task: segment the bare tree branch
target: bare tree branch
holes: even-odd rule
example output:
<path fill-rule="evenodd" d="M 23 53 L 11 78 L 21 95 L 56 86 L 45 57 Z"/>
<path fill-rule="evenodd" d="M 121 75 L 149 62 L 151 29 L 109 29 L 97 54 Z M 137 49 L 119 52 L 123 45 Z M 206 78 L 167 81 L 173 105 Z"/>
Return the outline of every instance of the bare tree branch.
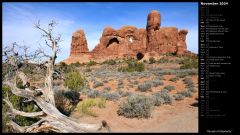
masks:
<path fill-rule="evenodd" d="M 13 114 L 22 116 L 27 117 L 39 117 L 44 115 L 44 112 L 43 111 L 30 113 L 25 112 L 14 109 L 13 105 L 12 104 L 9 100 L 10 99 L 3 99 L 4 102 L 8 105 L 10 109 Z"/>
<path fill-rule="evenodd" d="M 16 95 L 22 97 L 26 98 L 27 100 L 32 101 L 42 110 L 38 112 L 32 112 L 32 113 L 20 111 L 15 109 L 12 104 L 9 100 L 7 95 L 7 99 L 2 100 L 9 106 L 11 114 L 24 116 L 27 117 L 40 117 L 41 120 L 35 123 L 30 126 L 21 127 L 16 123 L 11 120 L 8 124 L 12 126 L 16 130 L 20 132 L 43 132 L 48 131 L 72 133 L 79 132 L 99 132 L 106 128 L 108 123 L 104 122 L 96 124 L 88 124 L 80 122 L 75 121 L 75 120 L 64 115 L 55 107 L 55 103 L 53 87 L 53 74 L 57 72 L 54 69 L 56 57 L 59 50 L 59 46 L 58 44 L 61 40 L 61 35 L 54 37 L 52 32 L 57 22 L 53 21 L 49 24 L 47 29 L 42 28 L 39 20 L 35 25 L 36 28 L 42 32 L 42 37 L 47 39 L 45 39 L 46 46 L 53 48 L 52 49 L 52 54 L 50 55 L 46 54 L 43 49 L 40 49 L 32 55 L 27 55 L 28 47 L 24 46 L 22 47 L 24 51 L 24 55 L 18 54 L 16 47 L 20 47 L 14 42 L 11 47 L 7 47 L 4 53 L 4 57 L 6 58 L 6 62 L 10 65 L 11 69 L 9 70 L 9 74 L 13 74 L 6 79 L 3 83 L 7 85 L 11 88 L 11 92 Z M 17 87 L 17 77 L 21 79 L 25 86 L 29 82 L 27 76 L 22 72 L 20 70 L 18 63 L 21 62 L 28 62 L 31 58 L 35 58 L 40 55 L 49 58 L 44 64 L 46 68 L 45 87 L 31 90 L 30 87 L 25 87 L 21 89 Z"/>

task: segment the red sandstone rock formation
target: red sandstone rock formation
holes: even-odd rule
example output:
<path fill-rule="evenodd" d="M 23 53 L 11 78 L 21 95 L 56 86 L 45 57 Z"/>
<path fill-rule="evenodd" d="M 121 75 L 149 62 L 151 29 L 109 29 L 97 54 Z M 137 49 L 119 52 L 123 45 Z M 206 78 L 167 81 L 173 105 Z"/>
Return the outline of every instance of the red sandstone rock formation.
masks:
<path fill-rule="evenodd" d="M 80 30 L 74 33 L 73 32 L 72 40 L 70 57 L 67 61 L 71 61 L 71 57 L 74 56 L 74 61 L 85 62 L 92 59 L 96 60 L 100 60 L 116 58 L 129 57 L 127 56 L 135 57 L 140 54 L 143 55 L 147 53 L 154 56 L 159 55 L 166 53 L 173 53 L 181 55 L 188 53 L 186 43 L 186 36 L 188 32 L 187 30 L 182 30 L 178 31 L 177 27 L 161 27 L 161 16 L 159 12 L 153 9 L 148 15 L 146 29 L 139 29 L 133 26 L 124 26 L 118 30 L 116 30 L 111 27 L 106 27 L 103 32 L 98 45 L 90 52 L 88 51 L 87 42 L 83 30 Z"/>
<path fill-rule="evenodd" d="M 106 27 L 103 32 L 102 36 L 100 39 L 100 43 L 93 49 L 92 54 L 96 57 L 106 57 L 110 56 L 115 57 L 130 56 L 137 55 L 135 54 L 139 51 L 144 51 L 144 48 L 146 48 L 146 46 L 144 46 L 146 42 L 145 31 L 144 29 L 137 29 L 136 27 L 132 26 L 124 26 L 118 30 L 114 30 L 114 29 L 110 27 Z"/>
<path fill-rule="evenodd" d="M 78 56 L 84 53 L 88 53 L 89 52 L 87 44 L 87 42 L 84 31 L 81 29 L 73 33 L 72 38 L 71 49 L 70 56 Z"/>
<path fill-rule="evenodd" d="M 178 55 L 182 55 L 186 53 L 187 52 L 186 37 L 186 36 L 188 32 L 188 30 L 180 30 L 178 34 L 179 36 L 179 40 L 177 46 L 177 53 Z"/>

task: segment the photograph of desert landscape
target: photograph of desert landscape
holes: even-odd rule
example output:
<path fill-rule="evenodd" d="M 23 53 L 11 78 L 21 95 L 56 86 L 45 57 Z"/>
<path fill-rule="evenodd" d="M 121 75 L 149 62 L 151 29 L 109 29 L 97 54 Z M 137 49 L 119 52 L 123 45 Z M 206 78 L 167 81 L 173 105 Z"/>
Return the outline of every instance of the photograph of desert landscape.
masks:
<path fill-rule="evenodd" d="M 198 3 L 190 2 L 179 3 L 175 2 L 99 2 L 59 3 L 15 2 L 9 3 L 5 2 L 2 6 L 3 10 L 2 81 L 2 132 L 20 133 L 70 133 L 93 132 L 138 132 L 179 133 L 198 133 Z"/>

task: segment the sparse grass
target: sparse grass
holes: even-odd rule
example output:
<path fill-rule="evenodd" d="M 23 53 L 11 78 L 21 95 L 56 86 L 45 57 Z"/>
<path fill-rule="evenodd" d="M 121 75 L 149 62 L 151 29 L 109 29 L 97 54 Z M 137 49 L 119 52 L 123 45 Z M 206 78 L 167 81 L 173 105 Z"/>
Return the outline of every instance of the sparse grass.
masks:
<path fill-rule="evenodd" d="M 133 94 L 129 96 L 128 96 L 127 100 L 123 102 L 121 102 L 119 106 L 119 110 L 117 111 L 118 115 L 122 115 L 128 118 L 135 118 L 133 117 L 142 118 L 149 118 L 151 115 L 152 108 L 153 106 L 152 102 L 149 97 L 142 95 L 137 94 Z"/>
<path fill-rule="evenodd" d="M 91 99 L 86 99 L 81 102 L 77 105 L 77 110 L 80 114 L 84 115 L 88 115 L 92 116 L 97 117 L 97 114 L 91 110 L 91 107 L 105 108 L 106 104 L 106 100 L 103 98 L 93 98 L 95 99 L 89 98 Z"/>

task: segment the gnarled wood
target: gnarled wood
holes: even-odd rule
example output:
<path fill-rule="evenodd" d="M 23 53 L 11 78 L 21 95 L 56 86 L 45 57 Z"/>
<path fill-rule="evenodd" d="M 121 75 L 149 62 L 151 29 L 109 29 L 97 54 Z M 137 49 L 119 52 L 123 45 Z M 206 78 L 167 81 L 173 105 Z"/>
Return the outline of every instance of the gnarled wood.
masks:
<path fill-rule="evenodd" d="M 60 37 L 52 37 L 52 30 L 54 26 L 54 22 L 49 24 L 48 30 L 42 29 L 39 23 L 35 27 L 43 32 L 43 37 L 47 37 L 46 43 L 52 50 L 52 56 L 48 57 L 51 58 L 45 63 L 47 68 L 47 73 L 45 79 L 45 87 L 32 90 L 28 87 L 20 88 L 17 87 L 17 76 L 21 79 L 24 85 L 29 84 L 27 77 L 24 73 L 19 70 L 18 62 L 20 61 L 27 62 L 23 59 L 18 59 L 18 54 L 14 48 L 16 46 L 15 42 L 9 50 L 4 51 L 4 56 L 6 57 L 6 61 L 10 66 L 10 71 L 12 75 L 7 75 L 7 79 L 2 83 L 10 86 L 12 93 L 18 96 L 26 98 L 29 101 L 33 101 L 42 111 L 36 112 L 25 112 L 15 109 L 11 103 L 7 98 L 2 100 L 9 106 L 10 110 L 8 113 L 21 116 L 28 117 L 37 117 L 41 119 L 32 125 L 23 127 L 11 120 L 7 124 L 13 128 L 13 129 L 19 132 L 27 133 L 32 132 L 34 133 L 39 132 L 46 132 L 50 131 L 64 133 L 92 132 L 99 132 L 105 129 L 110 129 L 105 121 L 97 124 L 89 124 L 75 121 L 75 120 L 64 115 L 55 107 L 54 93 L 52 89 L 53 87 L 53 78 L 54 68 L 56 56 L 58 49 L 57 43 L 60 41 Z M 25 49 L 25 58 L 27 57 Z M 50 45 L 47 41 L 47 40 L 51 43 Z"/>

